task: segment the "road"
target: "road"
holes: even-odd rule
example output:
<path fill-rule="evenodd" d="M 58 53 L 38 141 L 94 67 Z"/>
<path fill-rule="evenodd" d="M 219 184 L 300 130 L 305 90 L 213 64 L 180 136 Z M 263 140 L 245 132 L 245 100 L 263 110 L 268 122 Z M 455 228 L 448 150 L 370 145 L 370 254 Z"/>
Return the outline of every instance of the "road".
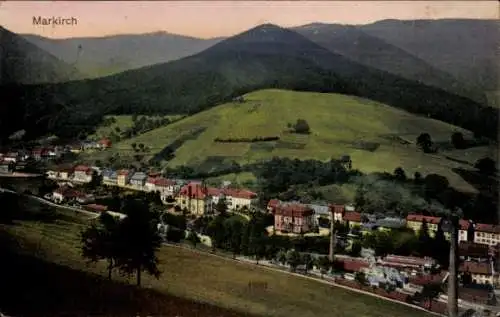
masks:
<path fill-rule="evenodd" d="M 81 213 L 85 214 L 89 216 L 93 219 L 99 217 L 100 214 L 84 210 L 80 208 L 76 207 L 67 206 L 56 204 L 40 197 L 32 195 L 24 194 L 26 196 L 30 198 L 38 201 L 46 205 L 53 207 L 64 209 Z M 2 188 L 0 188 L 0 192 L 4 192 L 11 193 L 16 195 L 20 195 L 20 194 L 14 191 L 8 189 Z"/>

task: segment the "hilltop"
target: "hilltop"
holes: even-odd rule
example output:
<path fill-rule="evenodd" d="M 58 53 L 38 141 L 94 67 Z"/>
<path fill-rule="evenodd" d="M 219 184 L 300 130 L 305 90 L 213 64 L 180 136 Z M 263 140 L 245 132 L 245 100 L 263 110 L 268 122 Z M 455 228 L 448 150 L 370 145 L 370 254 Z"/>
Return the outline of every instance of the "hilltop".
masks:
<path fill-rule="evenodd" d="M 436 173 L 446 176 L 455 187 L 466 190 L 473 190 L 462 178 L 451 170 L 464 164 L 448 160 L 440 155 L 425 154 L 417 150 L 414 143 L 417 136 L 426 131 L 437 142 L 449 141 L 452 133 L 458 131 L 471 138 L 471 133 L 455 126 L 435 120 L 414 115 L 383 104 L 356 97 L 337 94 L 294 92 L 279 90 L 262 90 L 244 96 L 245 101 L 229 103 L 215 107 L 166 126 L 116 144 L 111 150 L 86 157 L 90 160 L 99 159 L 103 161 L 117 152 L 124 164 L 135 160 L 131 144 L 143 144 L 150 149 L 143 160 L 152 159 L 167 146 L 173 146 L 174 156 L 169 162 L 163 160 L 162 164 L 171 167 L 187 165 L 204 170 L 230 164 L 234 161 L 244 165 L 278 156 L 305 159 L 327 160 L 331 158 L 339 158 L 343 155 L 350 155 L 353 161 L 353 167 L 364 172 L 384 171 L 393 172 L 396 167 L 403 167 L 410 176 L 417 171 L 424 175 Z M 297 119 L 304 119 L 310 124 L 311 134 L 303 135 L 286 132 L 289 123 L 295 123 Z M 486 147 L 474 149 L 474 156 L 468 157 L 468 150 L 457 150 L 444 152 L 451 156 L 455 155 L 473 162 L 490 151 Z M 250 139 L 259 137 L 279 137 L 279 140 L 263 142 L 214 142 L 215 139 Z"/>
<path fill-rule="evenodd" d="M 62 61 L 35 45 L 27 41 L 22 37 L 0 26 L 0 46 L 1 50 L 0 71 L 0 85 L 10 84 L 14 83 L 23 84 L 51 83 L 62 82 L 82 78 L 82 74 L 73 66 Z"/>
<path fill-rule="evenodd" d="M 414 80 L 443 89 L 461 96 L 468 97 L 483 104 L 487 104 L 486 97 L 479 87 L 473 87 L 475 84 L 468 81 L 460 82 L 452 75 L 431 65 L 426 61 L 412 54 L 413 51 L 406 51 L 394 45 L 387 42 L 381 38 L 368 34 L 357 26 L 333 24 L 311 24 L 293 28 L 293 30 L 329 50 L 361 64 L 388 72 L 405 78 L 410 80 Z"/>
<path fill-rule="evenodd" d="M 366 33 L 381 39 L 402 49 L 422 59 L 431 65 L 454 76 L 463 83 L 472 83 L 486 92 L 498 91 L 498 48 L 500 44 L 500 25 L 498 20 L 454 19 L 441 19 L 439 20 L 418 20 L 414 21 L 386 20 L 359 26 L 359 28 Z"/>
<path fill-rule="evenodd" d="M 488 136 L 496 136 L 498 112 L 494 109 L 483 107 L 469 99 L 457 96 L 448 92 L 359 64 L 319 46 L 296 32 L 268 24 L 259 26 L 225 40 L 195 55 L 171 62 L 129 71 L 99 79 L 74 82 L 57 85 L 46 85 L 27 87 L 9 87 L 8 107 L 1 117 L 9 118 L 9 127 L 5 126 L 6 131 L 0 131 L 2 135 L 13 132 L 22 127 L 28 127 L 28 134 L 35 135 L 52 132 L 65 136 L 75 135 L 85 129 L 92 130 L 105 114 L 192 114 L 228 101 L 237 96 L 260 89 L 277 88 L 305 91 L 335 92 L 359 96 L 451 123 Z"/>
<path fill-rule="evenodd" d="M 109 75 L 132 69 L 171 61 L 198 53 L 220 41 L 222 38 L 204 39 L 161 32 L 156 33 L 117 35 L 109 36 L 60 39 L 53 39 L 31 34 L 22 34 L 25 39 L 62 60 L 75 66 L 90 77 L 97 77 Z"/>

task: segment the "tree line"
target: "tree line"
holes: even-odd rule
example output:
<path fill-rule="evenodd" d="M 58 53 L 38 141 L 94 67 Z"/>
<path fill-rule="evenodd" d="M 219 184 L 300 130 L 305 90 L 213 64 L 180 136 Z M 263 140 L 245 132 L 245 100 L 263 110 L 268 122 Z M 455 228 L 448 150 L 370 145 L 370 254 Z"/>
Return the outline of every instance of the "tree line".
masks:
<path fill-rule="evenodd" d="M 214 142 L 219 143 L 244 143 L 263 142 L 276 141 L 280 139 L 280 137 L 278 136 L 264 136 L 264 137 L 244 138 L 216 138 L 215 137 Z"/>

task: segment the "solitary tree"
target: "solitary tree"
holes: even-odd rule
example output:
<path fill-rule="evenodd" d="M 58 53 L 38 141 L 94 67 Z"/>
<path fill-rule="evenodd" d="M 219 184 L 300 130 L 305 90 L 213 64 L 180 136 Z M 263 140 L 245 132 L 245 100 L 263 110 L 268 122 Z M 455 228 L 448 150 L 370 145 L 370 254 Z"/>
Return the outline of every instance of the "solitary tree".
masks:
<path fill-rule="evenodd" d="M 321 278 L 323 278 L 323 275 L 328 273 L 332 266 L 332 262 L 330 262 L 329 258 L 325 256 L 321 256 L 323 257 L 319 257 L 317 261 L 317 266 L 319 267 L 321 275 Z"/>
<path fill-rule="evenodd" d="M 488 157 L 480 159 L 475 163 L 475 168 L 477 168 L 480 172 L 481 173 L 486 175 L 495 173 L 496 169 L 496 164 L 494 160 Z"/>
<path fill-rule="evenodd" d="M 300 255 L 296 250 L 292 249 L 288 251 L 286 256 L 288 265 L 290 265 L 290 269 L 293 273 L 294 272 L 301 261 Z"/>
<path fill-rule="evenodd" d="M 284 265 L 286 265 L 287 261 L 287 252 L 283 250 L 281 250 L 277 253 L 276 257 L 277 261 L 281 264 Z"/>
<path fill-rule="evenodd" d="M 393 174 L 394 174 L 395 179 L 399 181 L 405 181 L 407 178 L 406 174 L 403 168 L 399 167 L 395 169 Z"/>
<path fill-rule="evenodd" d="M 241 250 L 241 246 L 243 230 L 243 224 L 239 221 L 232 221 L 230 224 L 230 248 L 232 252 L 233 256 L 235 259 L 237 254 L 240 254 Z"/>
<path fill-rule="evenodd" d="M 136 273 L 137 285 L 141 285 L 141 273 L 144 271 L 158 278 L 161 273 L 158 268 L 158 260 L 156 253 L 160 246 L 162 241 L 156 228 L 157 220 L 150 211 L 147 202 L 134 199 L 130 199 L 125 202 L 123 209 L 128 216 L 121 221 L 118 230 L 118 237 L 120 240 L 120 246 L 118 264 L 121 271 L 130 274 Z"/>
<path fill-rule="evenodd" d="M 442 288 L 440 284 L 436 283 L 432 283 L 430 284 L 425 284 L 422 289 L 421 295 L 424 300 L 428 300 L 429 302 L 429 310 L 431 310 L 432 306 L 432 301 L 439 296 L 439 295 L 442 291 Z"/>
<path fill-rule="evenodd" d="M 457 149 L 461 149 L 465 148 L 466 142 L 462 133 L 460 132 L 456 132 L 452 134 L 451 138 L 451 142 L 453 146 Z"/>
<path fill-rule="evenodd" d="M 296 124 L 295 122 L 294 129 L 295 133 L 303 134 L 307 134 L 310 133 L 310 127 L 306 120 L 302 119 L 297 119 Z"/>
<path fill-rule="evenodd" d="M 120 241 L 117 235 L 118 222 L 117 218 L 113 217 L 108 213 L 104 213 L 100 215 L 98 223 L 94 223 L 83 231 L 81 235 L 82 247 L 82 256 L 90 260 L 90 262 L 97 262 L 101 260 L 107 260 L 108 264 L 107 268 L 108 272 L 108 279 L 112 279 L 112 272 L 115 267 L 119 255 Z"/>
<path fill-rule="evenodd" d="M 190 242 L 194 249 L 195 247 L 196 249 L 197 244 L 200 243 L 200 240 L 198 236 L 195 231 L 190 230 L 188 233 L 186 240 Z"/>
<path fill-rule="evenodd" d="M 432 150 L 431 149 L 433 143 L 430 134 L 426 133 L 421 133 L 417 138 L 416 143 L 424 152 L 428 153 Z"/>
<path fill-rule="evenodd" d="M 311 256 L 311 255 L 307 253 L 303 255 L 301 261 L 304 265 L 305 267 L 305 271 L 306 273 L 314 267 L 314 260 Z"/>

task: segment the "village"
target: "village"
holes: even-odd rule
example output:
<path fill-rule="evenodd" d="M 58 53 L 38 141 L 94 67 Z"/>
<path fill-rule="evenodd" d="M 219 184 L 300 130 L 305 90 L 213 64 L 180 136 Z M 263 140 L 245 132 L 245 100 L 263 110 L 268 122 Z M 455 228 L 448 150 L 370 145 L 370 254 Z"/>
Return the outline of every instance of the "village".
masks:
<path fill-rule="evenodd" d="M 294 238 L 301 237 L 329 237 L 335 225 L 344 226 L 344 232 L 338 231 L 330 243 L 346 252 L 334 254 L 337 267 L 325 273 L 317 263 L 308 270 L 307 263 L 297 266 L 297 271 L 303 270 L 332 279 L 338 284 L 377 293 L 381 288 L 384 296 L 407 303 L 419 293 L 421 297 L 430 292 L 426 286 L 446 283 L 448 272 L 431 257 L 404 256 L 393 254 L 377 255 L 372 249 L 358 246 L 364 238 L 377 232 L 410 231 L 418 235 L 422 230 L 426 230 L 429 238 L 434 238 L 442 225 L 442 218 L 409 213 L 406 218 L 382 217 L 359 212 L 353 205 L 325 204 L 306 204 L 296 201 L 269 200 L 265 208 L 259 208 L 259 195 L 248 189 L 232 187 L 229 182 L 223 182 L 217 187 L 207 186 L 203 181 L 171 178 L 159 172 L 131 169 L 114 169 L 83 165 L 73 165 L 65 163 L 45 171 L 45 178 L 57 183 L 57 188 L 43 195 L 43 199 L 58 204 L 98 213 L 107 212 L 121 216 L 118 210 L 111 210 L 107 205 L 97 203 L 99 194 L 107 195 L 114 189 L 158 194 L 166 212 L 190 217 L 191 222 L 200 217 L 217 215 L 217 204 L 223 199 L 228 212 L 248 217 L 254 213 L 272 215 L 273 223 L 266 228 L 269 235 Z M 459 297 L 462 306 L 489 310 L 496 305 L 496 294 L 500 285 L 498 257 L 500 253 L 500 226 L 460 219 L 458 234 L 460 261 L 460 286 Z M 73 151 L 81 151 L 87 148 L 108 148 L 112 143 L 103 140 L 93 143 L 87 143 L 72 147 L 35 148 L 31 151 L 3 153 L 0 173 L 13 173 L 29 161 L 51 160 Z M 446 295 L 436 294 L 423 301 L 425 308 L 438 312 L 446 310 Z M 277 255 L 267 263 L 273 266 L 293 266 Z M 95 193 L 94 187 L 104 188 L 106 192 Z M 321 255 L 311 252 L 312 256 L 317 258 Z M 450 235 L 445 231 L 445 235 L 448 240 Z M 200 241 L 210 244 L 205 238 Z"/>

